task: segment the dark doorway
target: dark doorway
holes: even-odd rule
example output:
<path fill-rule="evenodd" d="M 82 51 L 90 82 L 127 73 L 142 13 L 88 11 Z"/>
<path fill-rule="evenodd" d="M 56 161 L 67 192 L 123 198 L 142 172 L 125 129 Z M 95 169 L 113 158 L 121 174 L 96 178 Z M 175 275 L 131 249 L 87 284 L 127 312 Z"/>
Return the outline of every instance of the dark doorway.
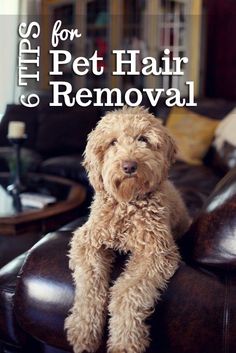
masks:
<path fill-rule="evenodd" d="M 206 65 L 206 96 L 213 97 L 223 98 L 231 100 L 236 100 L 236 0 L 205 0 L 205 4 L 207 13 L 207 32 L 206 55 L 207 60 Z"/>

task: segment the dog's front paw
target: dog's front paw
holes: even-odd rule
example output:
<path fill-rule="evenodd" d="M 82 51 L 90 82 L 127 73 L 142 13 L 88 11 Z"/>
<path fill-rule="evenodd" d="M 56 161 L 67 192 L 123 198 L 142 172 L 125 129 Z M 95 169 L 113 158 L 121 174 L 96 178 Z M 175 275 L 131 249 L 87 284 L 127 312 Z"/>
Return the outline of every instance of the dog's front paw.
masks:
<path fill-rule="evenodd" d="M 67 332 L 67 338 L 69 342 L 73 348 L 74 353 L 93 353 L 97 351 L 100 345 L 100 340 L 101 338 L 97 330 L 92 327 L 84 320 L 79 320 L 77 316 L 72 313 L 65 321 L 65 328 Z"/>
<path fill-rule="evenodd" d="M 146 350 L 149 344 L 148 331 L 148 327 L 140 323 L 137 326 L 135 321 L 130 322 L 130 327 L 127 326 L 127 319 L 125 325 L 125 321 L 120 315 L 118 318 L 114 318 L 114 317 L 110 319 L 110 336 L 107 342 L 108 353 L 144 353 Z"/>
<path fill-rule="evenodd" d="M 108 353 L 133 353 L 137 351 L 133 349 L 136 349 L 132 347 L 120 348 L 114 348 L 116 347 L 108 349 Z"/>

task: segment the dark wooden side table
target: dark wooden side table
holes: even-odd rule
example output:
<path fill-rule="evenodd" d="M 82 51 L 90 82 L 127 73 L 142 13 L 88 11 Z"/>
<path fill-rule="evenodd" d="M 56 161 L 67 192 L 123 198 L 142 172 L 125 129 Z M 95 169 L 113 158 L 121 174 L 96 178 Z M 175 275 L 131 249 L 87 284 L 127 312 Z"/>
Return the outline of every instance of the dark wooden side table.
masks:
<path fill-rule="evenodd" d="M 56 202 L 41 209 L 31 208 L 25 208 L 19 213 L 14 206 L 12 197 L 7 193 L 6 188 L 9 183 L 9 173 L 0 173 L 0 234 L 9 235 L 17 235 L 35 232 L 46 232 L 54 230 L 78 217 L 80 212 L 80 207 L 86 196 L 86 189 L 81 185 L 70 180 L 59 177 L 40 174 L 30 174 L 27 176 L 26 187 L 26 191 L 36 193 L 53 196 L 56 198 Z"/>

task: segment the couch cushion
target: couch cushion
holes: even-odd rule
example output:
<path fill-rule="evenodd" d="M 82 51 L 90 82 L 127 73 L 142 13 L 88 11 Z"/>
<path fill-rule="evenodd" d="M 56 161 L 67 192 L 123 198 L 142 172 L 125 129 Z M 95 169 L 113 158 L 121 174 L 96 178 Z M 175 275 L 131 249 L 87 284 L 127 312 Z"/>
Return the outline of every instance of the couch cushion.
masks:
<path fill-rule="evenodd" d="M 86 145 L 88 133 L 94 128 L 100 117 L 100 111 L 94 107 L 88 107 L 84 108 L 80 107 L 72 108 L 66 108 L 48 107 L 40 114 L 39 121 L 39 126 L 36 144 L 36 149 L 46 157 L 64 155 L 72 153 L 82 153 Z"/>
<path fill-rule="evenodd" d="M 25 122 L 26 126 L 26 130 L 27 138 L 24 143 L 24 147 L 32 149 L 36 148 L 35 147 L 35 143 L 37 134 L 38 120 L 37 122 L 38 116 L 38 108 L 28 108 L 22 105 L 10 104 L 7 105 L 5 113 L 1 121 L 0 128 L 0 146 L 9 146 L 10 144 L 7 138 L 8 130 L 8 125 L 10 121 L 20 121 Z"/>

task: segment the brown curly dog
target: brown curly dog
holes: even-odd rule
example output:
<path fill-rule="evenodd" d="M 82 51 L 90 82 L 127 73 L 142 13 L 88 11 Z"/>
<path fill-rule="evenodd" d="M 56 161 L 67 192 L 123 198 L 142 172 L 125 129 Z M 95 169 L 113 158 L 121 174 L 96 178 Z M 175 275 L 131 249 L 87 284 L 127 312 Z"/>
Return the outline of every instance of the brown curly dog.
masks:
<path fill-rule="evenodd" d="M 94 352 L 98 349 L 101 342 L 107 311 L 109 311 L 109 330 L 108 353 L 143 353 L 149 344 L 149 329 L 144 320 L 149 316 L 167 283 L 176 270 L 180 261 L 180 256 L 174 239 L 184 233 L 189 225 L 189 218 L 184 204 L 177 190 L 167 178 L 169 168 L 175 157 L 176 144 L 160 121 L 143 108 L 125 108 L 111 112 L 101 119 L 94 131 L 90 133 L 85 153 L 84 165 L 88 172 L 89 178 L 96 192 L 91 208 L 91 213 L 87 223 L 76 231 L 71 242 L 70 263 L 76 287 L 74 303 L 70 314 L 65 323 L 69 342 L 72 344 L 75 353 Z M 109 282 L 113 259 L 113 249 L 132 253 L 124 271 L 110 289 Z"/>

